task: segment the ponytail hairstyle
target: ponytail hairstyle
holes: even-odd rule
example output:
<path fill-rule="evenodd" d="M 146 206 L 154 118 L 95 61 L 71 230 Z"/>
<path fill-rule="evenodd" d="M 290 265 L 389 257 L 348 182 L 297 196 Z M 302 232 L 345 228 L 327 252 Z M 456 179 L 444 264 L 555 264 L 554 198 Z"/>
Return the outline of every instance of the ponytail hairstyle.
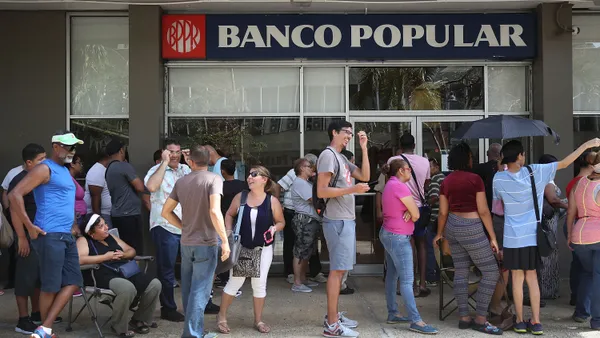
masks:
<path fill-rule="evenodd" d="M 273 194 L 276 186 L 270 175 L 270 171 L 265 167 L 261 165 L 253 165 L 250 170 L 254 170 L 258 172 L 260 176 L 264 177 L 268 180 L 267 181 L 265 185 L 265 192 L 271 194 Z"/>

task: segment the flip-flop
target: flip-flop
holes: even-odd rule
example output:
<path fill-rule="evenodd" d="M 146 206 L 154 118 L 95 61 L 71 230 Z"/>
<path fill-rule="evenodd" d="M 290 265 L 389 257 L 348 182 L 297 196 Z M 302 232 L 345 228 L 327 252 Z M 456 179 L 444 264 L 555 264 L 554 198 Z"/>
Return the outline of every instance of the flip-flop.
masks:
<path fill-rule="evenodd" d="M 133 331 L 139 334 L 148 334 L 150 331 L 150 329 L 144 322 L 136 320 L 131 320 L 129 323 L 130 327 L 134 330 Z"/>
<path fill-rule="evenodd" d="M 231 331 L 228 325 L 227 320 L 219 320 L 219 316 L 217 314 L 217 324 L 219 332 L 225 334 L 229 334 Z"/>
<path fill-rule="evenodd" d="M 126 331 L 128 332 L 121 333 L 120 334 L 111 326 L 111 331 L 119 337 L 127 338 L 132 337 L 134 337 L 136 333 L 134 331 L 130 330 Z"/>
<path fill-rule="evenodd" d="M 262 321 L 255 324 L 255 329 L 259 331 L 261 333 L 269 333 L 271 330 L 271 328 L 263 322 Z"/>

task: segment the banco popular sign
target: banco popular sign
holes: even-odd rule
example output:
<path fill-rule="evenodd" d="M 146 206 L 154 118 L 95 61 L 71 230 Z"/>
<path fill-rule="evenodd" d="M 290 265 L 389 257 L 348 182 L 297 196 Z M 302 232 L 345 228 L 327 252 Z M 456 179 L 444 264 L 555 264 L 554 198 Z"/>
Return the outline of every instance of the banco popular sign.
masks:
<path fill-rule="evenodd" d="M 163 15 L 163 59 L 245 60 L 336 59 L 342 60 L 429 59 L 498 59 L 521 60 L 535 57 L 536 23 L 534 13 L 513 13 L 509 14 L 413 14 L 383 15 L 226 15 Z"/>

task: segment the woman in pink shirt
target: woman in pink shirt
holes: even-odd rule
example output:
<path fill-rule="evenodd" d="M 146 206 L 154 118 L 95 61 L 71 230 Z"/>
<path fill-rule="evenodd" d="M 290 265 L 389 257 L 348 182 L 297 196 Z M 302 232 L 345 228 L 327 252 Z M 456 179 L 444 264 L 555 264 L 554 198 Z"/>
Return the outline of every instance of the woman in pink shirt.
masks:
<path fill-rule="evenodd" d="M 83 163 L 80 156 L 74 155 L 72 162 L 64 165 L 69 169 L 69 171 L 73 179 L 74 184 L 76 188 L 75 201 L 75 211 L 77 224 L 80 224 L 82 219 L 86 215 L 87 211 L 87 206 L 84 200 L 85 191 L 81 185 L 77 182 L 75 178 L 81 175 L 83 171 Z"/>
<path fill-rule="evenodd" d="M 413 258 L 413 253 L 410 240 L 415 228 L 414 222 L 420 218 L 419 210 L 406 183 L 412 178 L 410 168 L 404 160 L 397 159 L 390 162 L 388 174 L 390 178 L 386 184 L 382 195 L 383 225 L 380 231 L 379 237 L 386 252 L 387 271 L 385 283 L 387 308 L 388 312 L 387 323 L 392 324 L 410 322 L 410 330 L 421 333 L 430 334 L 438 333 L 437 329 L 423 322 L 417 309 L 412 286 L 414 281 Z M 396 281 L 400 279 L 400 289 L 404 302 L 408 317 L 400 316 L 396 299 Z"/>
<path fill-rule="evenodd" d="M 574 321 L 585 322 L 591 314 L 591 329 L 600 330 L 600 153 L 593 160 L 594 172 L 588 176 L 582 177 L 571 191 L 568 199 L 569 205 L 567 216 L 568 239 L 569 245 L 574 251 L 581 264 L 582 269 L 579 282 L 575 312 L 573 316 Z M 591 301 L 591 305 L 589 313 L 586 304 L 589 297 Z"/>

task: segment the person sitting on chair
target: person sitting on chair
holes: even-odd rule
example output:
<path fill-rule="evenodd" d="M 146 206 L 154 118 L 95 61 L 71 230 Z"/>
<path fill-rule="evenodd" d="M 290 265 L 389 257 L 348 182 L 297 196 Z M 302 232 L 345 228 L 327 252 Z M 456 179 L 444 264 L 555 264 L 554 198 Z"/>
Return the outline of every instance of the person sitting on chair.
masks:
<path fill-rule="evenodd" d="M 83 220 L 81 232 L 84 236 L 77 239 L 77 247 L 79 255 L 79 261 L 81 265 L 94 264 L 100 265 L 98 270 L 94 272 L 96 287 L 100 288 L 109 289 L 117 295 L 112 303 L 113 310 L 110 328 L 120 337 L 133 337 L 136 333 L 145 334 L 149 332 L 148 324 L 152 322 L 152 317 L 157 305 L 162 286 L 158 279 L 152 278 L 135 268 L 126 272 L 124 266 L 133 260 L 136 254 L 135 250 L 119 238 L 112 235 L 108 232 L 109 228 L 102 217 L 97 214 L 88 214 Z M 91 274 L 84 274 L 84 285 L 94 285 L 91 281 Z M 135 313 L 130 312 L 136 307 Z M 123 277 L 130 274 L 128 278 Z"/>

